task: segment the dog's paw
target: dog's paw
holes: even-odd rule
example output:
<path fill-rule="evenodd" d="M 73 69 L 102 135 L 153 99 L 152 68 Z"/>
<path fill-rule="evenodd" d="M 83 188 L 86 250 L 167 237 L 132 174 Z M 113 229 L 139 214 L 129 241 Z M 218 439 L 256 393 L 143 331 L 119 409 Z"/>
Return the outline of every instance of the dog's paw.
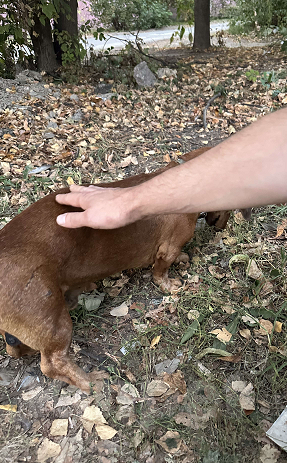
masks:
<path fill-rule="evenodd" d="M 103 371 L 94 371 L 88 374 L 91 388 L 93 392 L 101 392 L 103 388 L 104 384 L 104 379 L 108 379 L 109 378 L 109 374 L 107 372 Z"/>

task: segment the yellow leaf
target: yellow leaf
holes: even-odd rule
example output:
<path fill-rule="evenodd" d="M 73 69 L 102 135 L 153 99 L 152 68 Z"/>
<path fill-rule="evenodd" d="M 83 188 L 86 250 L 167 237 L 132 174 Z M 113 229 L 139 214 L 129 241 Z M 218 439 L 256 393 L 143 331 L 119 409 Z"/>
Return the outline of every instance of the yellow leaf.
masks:
<path fill-rule="evenodd" d="M 282 322 L 276 321 L 274 325 L 274 331 L 278 333 L 282 332 Z"/>
<path fill-rule="evenodd" d="M 159 342 L 161 337 L 161 335 L 160 335 L 158 336 L 157 336 L 154 338 L 153 339 L 151 342 L 150 347 L 151 349 L 155 347 Z"/>
<path fill-rule="evenodd" d="M 6 405 L 0 405 L 0 409 L 9 411 L 16 412 L 17 410 L 17 405 L 8 404 Z"/>
<path fill-rule="evenodd" d="M 68 185 L 70 185 L 74 184 L 74 181 L 72 177 L 68 177 L 67 180 Z"/>
<path fill-rule="evenodd" d="M 287 225 L 287 219 L 284 219 L 280 225 L 278 225 L 277 229 L 277 233 L 275 238 L 276 238 L 280 237 L 283 233 Z"/>
<path fill-rule="evenodd" d="M 97 432 L 100 439 L 105 440 L 112 439 L 115 435 L 117 432 L 115 429 L 109 426 L 104 424 L 105 425 L 95 425 L 95 428 Z"/>
<path fill-rule="evenodd" d="M 223 327 L 221 331 L 221 329 L 216 329 L 210 332 L 211 334 L 215 334 L 220 341 L 224 343 L 225 343 L 229 342 L 232 336 L 232 335 L 227 329 Z"/>

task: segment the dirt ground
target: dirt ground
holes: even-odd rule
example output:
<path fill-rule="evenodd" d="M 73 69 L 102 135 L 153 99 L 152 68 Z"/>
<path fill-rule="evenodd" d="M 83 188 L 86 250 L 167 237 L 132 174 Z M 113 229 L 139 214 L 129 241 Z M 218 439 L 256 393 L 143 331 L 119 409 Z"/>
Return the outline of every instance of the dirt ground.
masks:
<path fill-rule="evenodd" d="M 163 462 L 202 463 L 287 463 L 286 453 L 266 437 L 265 433 L 286 406 L 287 351 L 286 346 L 286 205 L 276 205 L 253 210 L 251 221 L 244 221 L 240 212 L 234 211 L 225 231 L 217 232 L 199 219 L 194 240 L 185 247 L 181 262 L 171 268 L 170 274 L 182 279 L 182 288 L 173 295 L 163 294 L 152 282 L 151 269 L 130 270 L 96 283 L 96 290 L 80 297 L 78 307 L 71 313 L 74 329 L 71 355 L 85 371 L 102 370 L 109 376 L 93 395 L 88 396 L 72 387 L 41 375 L 39 355 L 15 360 L 6 355 L 4 341 L 0 339 L 0 412 L 2 423 L 0 428 L 1 462 L 110 463 L 159 463 Z M 155 88 L 139 89 L 107 81 L 116 97 L 104 101 L 99 97 L 92 80 L 75 85 L 47 81 L 48 86 L 58 85 L 62 97 L 43 100 L 30 97 L 0 115 L 2 142 L 0 151 L 1 221 L 2 226 L 21 210 L 50 191 L 70 183 L 109 181 L 156 169 L 192 149 L 218 143 L 263 115 L 287 103 L 286 58 L 274 45 L 256 48 L 238 49 L 215 48 L 205 54 L 195 54 L 187 49 L 166 51 L 164 57 L 171 65 L 177 60 L 177 79 L 163 79 Z M 224 90 L 207 111 L 207 130 L 203 129 L 202 111 L 219 87 Z M 115 317 L 109 313 L 115 308 Z"/>

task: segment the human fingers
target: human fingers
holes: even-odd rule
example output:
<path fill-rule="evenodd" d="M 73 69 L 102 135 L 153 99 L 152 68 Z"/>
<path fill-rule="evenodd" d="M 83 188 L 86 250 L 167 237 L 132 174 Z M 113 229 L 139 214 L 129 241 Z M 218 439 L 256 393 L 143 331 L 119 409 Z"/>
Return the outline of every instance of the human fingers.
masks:
<path fill-rule="evenodd" d="M 84 212 L 75 212 L 62 214 L 58 216 L 57 216 L 56 220 L 58 224 L 59 225 L 66 228 L 79 228 L 87 225 L 86 211 L 82 211 Z"/>

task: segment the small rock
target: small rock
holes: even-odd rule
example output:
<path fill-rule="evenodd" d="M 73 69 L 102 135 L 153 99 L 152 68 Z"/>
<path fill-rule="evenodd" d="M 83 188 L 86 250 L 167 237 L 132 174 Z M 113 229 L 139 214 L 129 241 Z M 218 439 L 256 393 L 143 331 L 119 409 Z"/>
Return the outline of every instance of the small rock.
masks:
<path fill-rule="evenodd" d="M 70 94 L 70 100 L 78 101 L 79 99 L 79 98 L 76 94 L 72 94 L 71 96 Z"/>
<path fill-rule="evenodd" d="M 74 114 L 72 117 L 75 122 L 78 122 L 82 120 L 83 118 L 83 114 L 81 110 L 82 109 L 78 109 Z"/>
<path fill-rule="evenodd" d="M 49 139 L 53 139 L 55 136 L 55 134 L 51 132 L 46 132 L 45 134 L 44 132 L 43 138 Z"/>
<path fill-rule="evenodd" d="M 47 126 L 47 128 L 51 128 L 56 129 L 58 128 L 58 124 L 56 122 L 52 121 L 50 121 Z"/>
<path fill-rule="evenodd" d="M 137 65 L 134 69 L 134 73 L 133 74 L 136 81 L 139 86 L 146 86 L 146 87 L 150 86 L 154 86 L 157 81 L 156 77 L 155 76 L 150 70 L 148 67 L 147 62 L 143 61 Z"/>

